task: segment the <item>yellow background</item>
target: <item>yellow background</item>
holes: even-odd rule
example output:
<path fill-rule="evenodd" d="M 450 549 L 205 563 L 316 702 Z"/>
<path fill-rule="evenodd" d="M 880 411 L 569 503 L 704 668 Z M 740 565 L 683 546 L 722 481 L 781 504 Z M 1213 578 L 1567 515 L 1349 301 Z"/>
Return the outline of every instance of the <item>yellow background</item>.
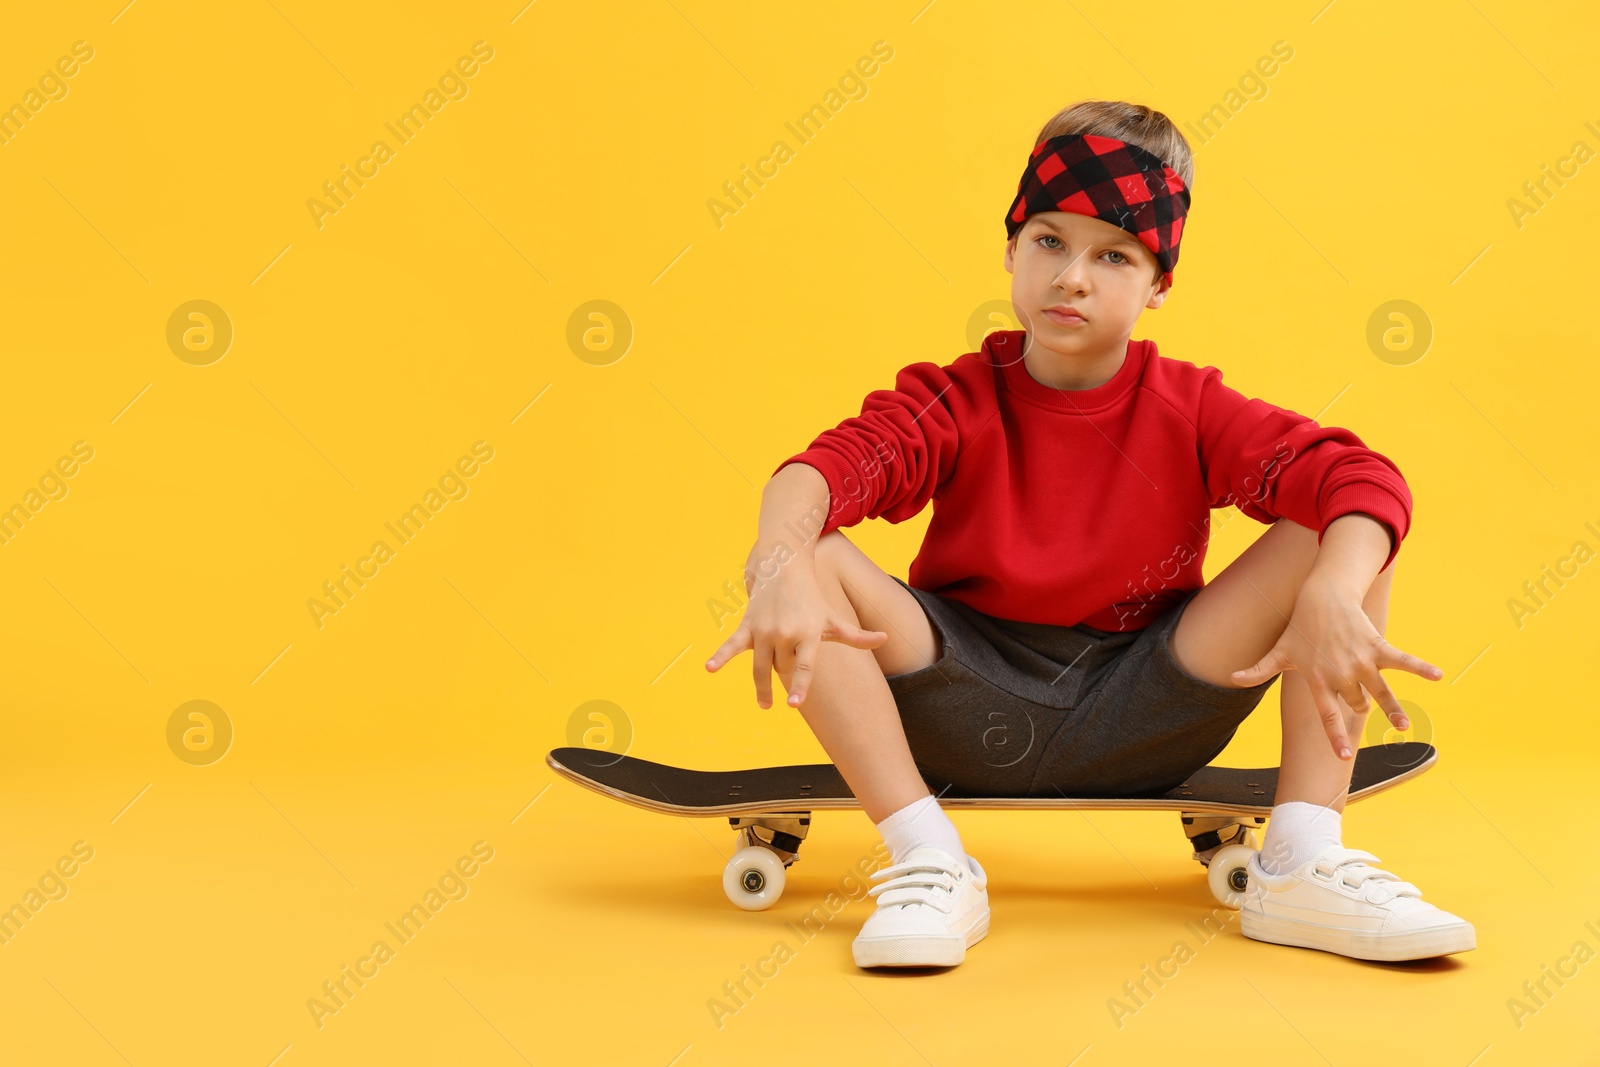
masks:
<path fill-rule="evenodd" d="M 1593 847 L 1595 577 L 1586 566 L 1519 627 L 1507 603 L 1598 528 L 1593 288 L 1600 163 L 1588 163 L 1519 227 L 1506 203 L 1600 126 L 1591 15 L 1572 5 L 1473 3 L 1297 5 L 844 3 L 763 11 L 746 4 L 214 4 L 112 1 L 7 8 L 0 38 L 0 103 L 20 101 L 80 39 L 95 53 L 0 151 L 5 228 L 0 504 L 19 502 L 78 440 L 95 453 L 0 551 L 5 700 L 0 765 L 0 907 L 21 900 L 79 840 L 94 854 L 0 951 L 0 1059 L 17 1064 L 1127 1063 L 1222 1052 L 1287 1063 L 1597 1063 L 1600 963 L 1589 963 L 1519 1028 L 1506 1002 L 1581 941 L 1600 951 L 1600 862 Z M 1222 367 L 1231 386 L 1355 431 L 1404 470 L 1417 504 L 1398 567 L 1389 638 L 1446 670 L 1442 682 L 1387 675 L 1442 759 L 1417 782 L 1349 810 L 1343 835 L 1478 927 L 1479 949 L 1441 961 L 1389 966 L 1250 942 L 1231 924 L 1120 1029 L 1106 1004 L 1214 908 L 1172 814 L 957 813 L 956 822 L 993 877 L 994 930 L 959 969 L 910 981 L 857 970 L 848 944 L 872 905 L 855 901 L 719 1029 L 706 1007 L 877 843 L 860 812 L 821 813 L 778 907 L 744 914 L 724 901 L 718 877 L 734 840 L 723 821 L 656 817 L 556 780 L 543 762 L 586 701 L 614 702 L 633 754 L 697 767 L 740 767 L 826 758 L 796 713 L 756 708 L 747 655 L 714 676 L 700 665 L 733 628 L 707 608 L 742 572 L 766 475 L 910 362 L 954 360 L 979 309 L 1008 297 L 1001 219 L 1039 124 L 1081 97 L 1147 101 L 1180 122 L 1196 152 L 1194 201 L 1173 297 L 1137 327 L 1168 356 Z M 320 629 L 306 606 L 480 440 L 494 459 Z M 320 1029 L 306 1005 L 481 840 L 494 857 Z M 494 58 L 320 228 L 307 205 L 481 39 Z M 224 759 L 194 767 L 167 746 L 168 719 L 192 699 L 220 706 L 235 734 Z M 222 359 L 196 367 L 167 346 L 168 318 L 192 299 L 216 303 L 235 332 Z M 1386 363 L 1365 340 L 1373 309 L 1402 298 L 1422 308 L 1435 334 L 1422 359 Z M 785 130 L 880 40 L 894 53 L 809 144 Z M 567 339 L 574 309 L 598 299 L 620 307 L 634 334 L 627 350 L 582 360 Z M 706 204 L 782 138 L 795 155 L 720 228 Z M 850 534 L 884 569 L 904 576 L 927 515 L 899 526 L 870 521 Z M 1276 687 L 1219 762 L 1276 763 Z M 1194 127 L 1281 40 L 1294 53 L 1207 138 Z M 1206 571 L 1215 575 L 1262 527 L 1221 512 Z"/>

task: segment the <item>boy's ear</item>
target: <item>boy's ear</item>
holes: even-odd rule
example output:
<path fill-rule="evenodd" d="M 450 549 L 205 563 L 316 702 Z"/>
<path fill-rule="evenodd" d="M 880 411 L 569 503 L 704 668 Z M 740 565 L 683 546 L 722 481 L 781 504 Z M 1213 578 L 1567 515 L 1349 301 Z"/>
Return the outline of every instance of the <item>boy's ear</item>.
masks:
<path fill-rule="evenodd" d="M 1147 309 L 1157 309 L 1162 305 L 1171 286 L 1165 277 L 1161 277 L 1146 305 Z"/>
<path fill-rule="evenodd" d="M 1156 287 L 1154 293 L 1150 293 L 1150 298 L 1146 305 L 1150 309 L 1156 309 L 1166 303 L 1166 291 L 1171 290 L 1173 287 L 1166 282 L 1166 278 L 1162 278 L 1162 283 Z"/>
<path fill-rule="evenodd" d="M 1016 237 L 1014 236 L 1006 242 L 1004 257 L 1004 268 L 1009 273 L 1014 273 L 1014 251 L 1016 244 Z"/>

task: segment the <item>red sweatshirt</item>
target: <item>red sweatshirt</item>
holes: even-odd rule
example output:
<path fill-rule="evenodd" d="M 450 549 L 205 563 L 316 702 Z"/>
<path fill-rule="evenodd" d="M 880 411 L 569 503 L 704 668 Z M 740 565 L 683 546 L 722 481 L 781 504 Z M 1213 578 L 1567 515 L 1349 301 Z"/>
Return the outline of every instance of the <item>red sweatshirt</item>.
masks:
<path fill-rule="evenodd" d="M 1060 390 L 1035 381 L 1022 359 L 1025 332 L 991 332 L 980 348 L 943 367 L 924 361 L 900 370 L 893 390 L 874 390 L 864 399 L 861 416 L 848 418 L 778 466 L 806 462 L 825 475 L 831 507 L 821 534 L 877 516 L 899 524 L 933 503 L 933 514 L 907 584 L 955 599 L 993 617 L 1120 632 L 1142 629 L 1187 591 L 1203 587 L 1202 565 L 1209 537 L 1210 509 L 1233 505 L 1264 524 L 1286 517 L 1319 533 L 1338 516 L 1360 511 L 1388 525 L 1393 559 L 1410 526 L 1412 496 L 1396 465 L 1350 432 L 1246 396 L 1223 384 L 1221 371 L 1158 355 L 1154 342 L 1130 340 L 1122 367 L 1095 389 Z"/>

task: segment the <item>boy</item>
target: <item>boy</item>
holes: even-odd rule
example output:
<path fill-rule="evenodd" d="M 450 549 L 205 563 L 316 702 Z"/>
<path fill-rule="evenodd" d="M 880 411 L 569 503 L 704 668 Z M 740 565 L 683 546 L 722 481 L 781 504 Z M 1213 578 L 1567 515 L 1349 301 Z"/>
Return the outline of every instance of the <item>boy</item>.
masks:
<path fill-rule="evenodd" d="M 987 878 L 929 789 L 1002 796 L 1115 796 L 1172 788 L 1217 756 L 1281 673 L 1282 769 L 1263 848 L 1251 858 L 1240 928 L 1252 939 L 1390 961 L 1475 949 L 1473 925 L 1428 903 L 1369 853 L 1342 846 L 1340 820 L 1370 695 L 1400 730 L 1410 725 L 1379 671 L 1395 667 L 1435 681 L 1443 672 L 1383 640 L 1394 558 L 1411 522 L 1412 495 L 1395 465 L 1352 434 L 1231 390 L 1217 369 L 1159 356 L 1153 342 L 1129 340 L 1142 308 L 1159 308 L 1170 288 L 1193 178 L 1190 148 L 1165 115 L 1138 104 L 1086 101 L 1063 110 L 1042 128 L 1006 220 L 1012 303 L 1024 330 L 996 332 L 948 366 L 917 362 L 864 400 L 863 410 L 779 465 L 765 490 L 747 577 L 777 558 L 777 574 L 753 590 L 738 631 L 706 663 L 710 671 L 751 649 L 758 705 L 770 707 L 773 670 L 889 846 L 891 864 L 873 876 L 877 905 L 852 944 L 858 967 L 956 965 L 989 929 Z M 838 531 L 865 518 L 909 519 L 932 500 L 935 510 L 907 582 L 885 574 Z M 1208 585 L 1201 575 L 1211 509 L 1231 504 L 1271 528 Z M 1246 836 L 1238 820 L 1218 819 L 1222 831 L 1195 838 L 1197 859 Z M 820 536 L 788 555 L 779 531 L 818 526 Z"/>

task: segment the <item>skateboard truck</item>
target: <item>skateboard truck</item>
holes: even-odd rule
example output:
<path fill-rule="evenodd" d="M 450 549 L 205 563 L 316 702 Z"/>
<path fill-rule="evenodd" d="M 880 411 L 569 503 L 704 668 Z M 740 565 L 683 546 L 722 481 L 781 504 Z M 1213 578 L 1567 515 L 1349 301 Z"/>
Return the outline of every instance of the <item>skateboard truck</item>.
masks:
<path fill-rule="evenodd" d="M 1252 830 L 1259 829 L 1266 820 L 1265 816 L 1223 816 L 1181 812 L 1182 824 L 1194 851 L 1193 858 L 1208 867 L 1222 847 L 1235 844 L 1244 844 L 1254 850 L 1257 846 Z M 1202 855 L 1211 851 L 1211 856 Z"/>
<path fill-rule="evenodd" d="M 810 824 L 810 812 L 780 814 L 768 816 L 728 816 L 729 825 L 739 832 L 739 844 L 743 847 L 755 845 L 765 846 L 783 858 L 785 868 L 797 861 L 800 844 L 805 838 Z"/>

